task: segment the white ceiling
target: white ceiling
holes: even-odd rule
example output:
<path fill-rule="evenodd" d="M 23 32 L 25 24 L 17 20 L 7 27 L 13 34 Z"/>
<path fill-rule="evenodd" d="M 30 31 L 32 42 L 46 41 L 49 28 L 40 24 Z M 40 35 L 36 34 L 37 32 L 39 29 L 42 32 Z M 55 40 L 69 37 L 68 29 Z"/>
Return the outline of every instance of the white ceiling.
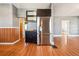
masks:
<path fill-rule="evenodd" d="M 50 4 L 51 3 L 14 3 L 16 4 L 12 4 L 14 5 L 18 8 L 21 9 L 42 9 L 49 8 Z"/>

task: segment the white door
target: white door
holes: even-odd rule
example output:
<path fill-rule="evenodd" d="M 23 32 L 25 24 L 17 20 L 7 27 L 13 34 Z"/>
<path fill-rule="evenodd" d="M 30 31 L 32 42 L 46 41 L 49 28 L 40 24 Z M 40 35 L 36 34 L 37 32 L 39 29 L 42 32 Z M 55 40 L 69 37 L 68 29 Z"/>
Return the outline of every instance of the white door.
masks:
<path fill-rule="evenodd" d="M 69 20 L 62 20 L 62 38 L 61 42 L 63 46 L 67 45 L 68 38 L 69 32 Z"/>
<path fill-rule="evenodd" d="M 62 20 L 62 32 L 66 35 L 70 34 L 69 33 L 69 20 Z"/>

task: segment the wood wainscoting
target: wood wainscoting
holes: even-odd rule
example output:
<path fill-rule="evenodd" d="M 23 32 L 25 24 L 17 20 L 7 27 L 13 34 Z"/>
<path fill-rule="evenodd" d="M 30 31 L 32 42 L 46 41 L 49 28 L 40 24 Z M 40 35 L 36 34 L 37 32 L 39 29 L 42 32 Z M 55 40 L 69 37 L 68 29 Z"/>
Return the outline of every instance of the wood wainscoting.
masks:
<path fill-rule="evenodd" d="M 6 43 L 11 42 L 9 43 L 14 42 L 19 39 L 19 29 L 15 28 L 0 28 L 0 43 Z"/>

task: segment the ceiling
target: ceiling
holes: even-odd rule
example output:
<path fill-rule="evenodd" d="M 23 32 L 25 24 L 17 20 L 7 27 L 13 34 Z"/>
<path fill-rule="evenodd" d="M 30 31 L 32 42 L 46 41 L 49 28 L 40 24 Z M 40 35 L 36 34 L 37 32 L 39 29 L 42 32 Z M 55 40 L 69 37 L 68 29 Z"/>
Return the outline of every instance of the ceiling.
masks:
<path fill-rule="evenodd" d="M 50 3 L 14 3 L 16 4 L 12 4 L 16 6 L 16 8 L 23 9 L 42 9 L 49 8 L 50 7 Z"/>

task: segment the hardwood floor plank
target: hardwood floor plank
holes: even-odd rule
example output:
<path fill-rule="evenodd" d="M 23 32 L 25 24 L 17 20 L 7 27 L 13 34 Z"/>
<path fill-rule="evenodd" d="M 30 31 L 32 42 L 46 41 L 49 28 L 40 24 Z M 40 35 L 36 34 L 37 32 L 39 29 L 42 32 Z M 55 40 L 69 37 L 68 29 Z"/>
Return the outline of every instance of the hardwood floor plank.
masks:
<path fill-rule="evenodd" d="M 42 45 L 44 46 L 39 46 L 35 44 L 29 43 L 25 45 L 23 41 L 22 40 L 16 44 L 12 45 L 0 45 L 0 56 L 79 56 L 79 45 L 78 47 L 79 38 L 78 37 L 76 38 L 70 38 L 68 39 L 68 43 L 67 44 L 63 46 L 61 44 L 61 46 L 57 48 L 53 48 L 52 46 L 48 46 L 44 45 L 46 46 Z M 57 40 L 57 44 L 60 44 L 61 42 L 60 43 L 61 39 L 59 38 L 53 38 L 56 40 L 55 43 Z M 64 44 L 64 43 L 63 42 L 63 44 Z"/>

